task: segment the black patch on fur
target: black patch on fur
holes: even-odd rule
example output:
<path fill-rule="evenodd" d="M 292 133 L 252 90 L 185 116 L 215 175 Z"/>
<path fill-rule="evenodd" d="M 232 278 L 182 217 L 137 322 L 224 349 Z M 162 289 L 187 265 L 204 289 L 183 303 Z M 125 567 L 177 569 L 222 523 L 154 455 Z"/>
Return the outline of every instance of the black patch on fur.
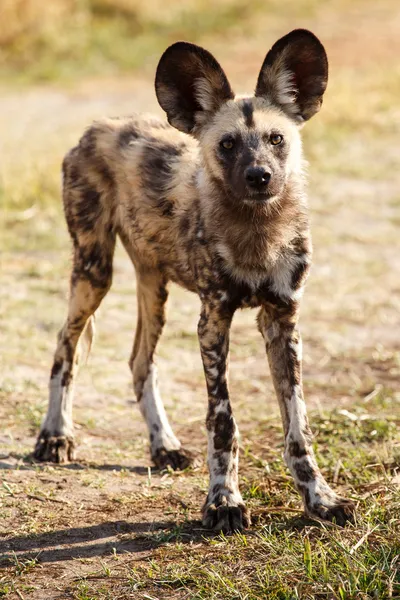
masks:
<path fill-rule="evenodd" d="M 246 100 L 245 102 L 244 100 L 242 107 L 242 111 L 244 115 L 245 121 L 246 126 L 250 128 L 250 127 L 254 127 L 255 123 L 254 122 L 253 114 L 254 112 L 254 108 L 252 103 L 250 100 Z"/>
<path fill-rule="evenodd" d="M 307 273 L 309 269 L 309 265 L 307 263 L 303 262 L 299 264 L 298 264 L 294 270 L 292 274 L 291 281 L 291 288 L 295 290 L 296 290 L 301 287 L 305 279 Z"/>
<path fill-rule="evenodd" d="M 96 223 L 100 216 L 101 211 L 100 196 L 99 192 L 92 187 L 83 185 L 79 200 L 76 204 L 75 209 L 75 213 L 73 217 L 76 227 L 78 231 L 87 233 L 92 231 L 96 228 Z"/>
<path fill-rule="evenodd" d="M 170 202 L 166 201 L 165 200 L 164 205 L 162 212 L 162 215 L 165 216 L 171 217 L 173 214 L 173 204 Z"/>
<path fill-rule="evenodd" d="M 113 190 L 115 186 L 115 179 L 113 173 L 109 167 L 104 159 L 100 156 L 96 156 L 94 161 L 94 165 L 96 172 L 100 177 L 104 186 L 105 186 L 111 190 Z"/>
<path fill-rule="evenodd" d="M 69 187 L 73 189 L 80 186 L 82 178 L 81 172 L 79 168 L 74 164 L 65 167 L 64 172 L 64 176 L 66 179 L 66 183 L 68 183 Z"/>
<path fill-rule="evenodd" d="M 231 449 L 232 441 L 235 429 L 233 417 L 227 413 L 221 412 L 216 415 L 214 423 L 214 446 L 215 450 L 219 450 L 228 451 Z"/>
<path fill-rule="evenodd" d="M 223 376 L 226 370 L 225 361 L 225 356 L 223 359 L 223 366 L 219 365 L 215 365 L 218 369 L 218 374 L 210 391 L 210 394 L 216 398 L 228 398 L 228 390 L 227 386 L 226 377 L 224 380 Z"/>
<path fill-rule="evenodd" d="M 118 143 L 119 147 L 123 148 L 129 145 L 130 142 L 138 139 L 141 137 L 134 124 L 130 123 L 125 126 L 120 130 L 118 138 Z"/>
<path fill-rule="evenodd" d="M 212 489 L 212 494 L 215 496 L 222 490 L 224 486 L 221 484 L 215 484 Z"/>
<path fill-rule="evenodd" d="M 73 365 L 69 365 L 69 369 L 63 373 L 61 384 L 62 387 L 66 387 L 69 386 L 72 376 L 71 372 L 72 366 Z"/>
<path fill-rule="evenodd" d="M 168 298 L 168 291 L 165 285 L 160 285 L 158 289 L 158 297 L 160 301 L 160 302 L 163 306 L 166 302 Z"/>
<path fill-rule="evenodd" d="M 223 475 L 227 473 L 227 461 L 225 455 L 225 450 L 217 450 L 216 452 L 215 450 L 213 457 L 217 460 L 218 466 L 218 467 L 214 472 L 214 474 L 219 475 Z"/>
<path fill-rule="evenodd" d="M 72 284 L 81 279 L 85 279 L 89 281 L 93 287 L 105 289 L 110 286 L 112 277 L 112 251 L 99 242 L 94 242 L 83 247 L 76 247 L 77 254 L 74 265 L 74 269 L 72 277 Z"/>
<path fill-rule="evenodd" d="M 190 225 L 190 218 L 188 214 L 184 214 L 180 219 L 179 224 L 179 231 L 182 237 L 186 237 L 187 236 Z"/>
<path fill-rule="evenodd" d="M 253 135 L 249 136 L 245 139 L 239 135 L 234 136 L 234 145 L 232 149 L 226 150 L 220 146 L 216 149 L 215 155 L 224 172 L 224 180 L 222 181 L 213 178 L 214 185 L 218 191 L 220 197 L 220 201 L 224 203 L 229 210 L 232 210 L 232 200 L 237 195 L 242 199 L 247 193 L 244 176 L 245 169 L 254 162 L 254 146 L 258 143 Z"/>
<path fill-rule="evenodd" d="M 85 159 L 89 159 L 96 153 L 97 139 L 97 133 L 96 128 L 92 127 L 86 131 L 86 132 L 82 137 L 80 141 L 79 146 Z"/>
<path fill-rule="evenodd" d="M 174 207 L 169 197 L 169 193 L 172 186 L 171 179 L 174 163 L 179 159 L 182 154 L 184 145 L 178 146 L 171 144 L 159 142 L 160 143 L 145 147 L 142 157 L 142 161 L 139 167 L 142 183 L 147 196 L 152 201 L 152 205 L 161 212 L 162 215 L 167 217 L 172 216 Z"/>
<path fill-rule="evenodd" d="M 300 484 L 297 484 L 297 488 L 302 496 L 303 496 L 304 502 L 307 507 L 310 508 L 311 502 L 309 489 L 305 486 Z"/>
<path fill-rule="evenodd" d="M 300 458 L 306 455 L 307 454 L 307 450 L 303 447 L 301 447 L 299 443 L 295 441 L 291 441 L 290 443 L 289 441 L 289 452 L 290 456 L 298 458 Z"/>
<path fill-rule="evenodd" d="M 292 302 L 284 299 L 274 292 L 271 285 L 268 281 L 262 283 L 259 288 L 254 291 L 249 285 L 243 282 L 238 282 L 228 275 L 223 273 L 221 263 L 221 281 L 217 287 L 222 291 L 226 291 L 228 296 L 228 300 L 226 304 L 227 308 L 232 312 L 244 305 L 250 304 L 251 300 L 255 298 L 254 306 L 269 304 L 275 307 L 284 313 L 292 313 Z"/>
<path fill-rule="evenodd" d="M 300 362 L 298 358 L 297 352 L 291 347 L 288 340 L 286 344 L 287 373 L 289 382 L 291 387 L 301 384 L 301 367 Z M 293 342 L 298 343 L 298 338 L 297 340 L 294 333 L 290 341 L 292 344 Z"/>
<path fill-rule="evenodd" d="M 55 360 L 51 372 L 51 379 L 55 378 L 57 376 L 61 369 L 63 364 L 63 361 L 61 360 L 59 361 Z"/>
<path fill-rule="evenodd" d="M 294 469 L 299 480 L 306 483 L 311 481 L 315 479 L 316 475 L 315 471 L 311 466 L 306 463 L 299 463 L 294 465 Z"/>

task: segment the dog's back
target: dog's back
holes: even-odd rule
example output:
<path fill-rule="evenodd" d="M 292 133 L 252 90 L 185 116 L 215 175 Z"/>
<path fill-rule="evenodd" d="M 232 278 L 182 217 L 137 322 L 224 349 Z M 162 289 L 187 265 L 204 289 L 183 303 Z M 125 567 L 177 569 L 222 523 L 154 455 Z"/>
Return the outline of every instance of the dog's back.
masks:
<path fill-rule="evenodd" d="M 169 270 L 172 279 L 192 288 L 192 282 L 188 282 L 186 245 L 182 235 L 188 232 L 197 194 L 195 179 L 199 161 L 198 143 L 190 137 L 179 132 L 168 124 L 154 117 L 136 116 L 121 119 L 105 119 L 94 123 L 85 133 L 78 144 L 66 155 L 63 165 L 63 198 L 66 218 L 73 241 L 85 254 L 86 262 L 96 262 L 98 256 L 89 257 L 93 252 L 97 256 L 100 243 L 107 255 L 107 248 L 112 249 L 117 233 L 138 268 L 165 268 Z M 182 262 L 184 272 L 180 277 L 179 266 Z"/>

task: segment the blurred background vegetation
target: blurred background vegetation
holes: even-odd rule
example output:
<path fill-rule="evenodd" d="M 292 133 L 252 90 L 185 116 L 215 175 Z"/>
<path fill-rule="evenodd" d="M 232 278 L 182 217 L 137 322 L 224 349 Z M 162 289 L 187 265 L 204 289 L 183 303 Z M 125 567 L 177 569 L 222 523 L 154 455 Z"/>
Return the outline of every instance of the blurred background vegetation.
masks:
<path fill-rule="evenodd" d="M 110 75 L 139 68 L 154 67 L 154 58 L 170 43 L 182 38 L 197 42 L 206 40 L 221 41 L 230 48 L 241 39 L 250 44 L 260 33 L 268 43 L 275 30 L 281 34 L 283 27 L 310 26 L 316 22 L 328 37 L 336 30 L 351 32 L 354 37 L 364 37 L 364 25 L 366 14 L 375 15 L 378 20 L 389 11 L 393 13 L 386 40 L 379 29 L 370 41 L 374 51 L 377 45 L 390 43 L 391 29 L 396 27 L 396 1 L 387 0 L 377 3 L 370 0 L 288 0 L 253 0 L 249 2 L 240 0 L 15 0 L 0 0 L 0 76 L 19 80 L 40 81 L 76 78 L 81 75 Z M 369 55 L 368 47 L 364 44 L 363 53 Z M 375 59 L 379 60 L 381 53 L 375 51 Z"/>
<path fill-rule="evenodd" d="M 252 17 L 266 4 L 256 0 L 250 3 L 233 0 L 188 0 L 182 1 L 148 0 L 51 0 L 1 0 L 0 5 L 0 54 L 2 74 L 37 80 L 51 80 L 63 77 L 75 77 L 80 74 L 106 74 L 119 72 L 145 65 L 155 52 L 162 51 L 166 43 L 183 37 L 196 40 L 205 35 L 227 34 L 229 29 L 246 30 Z M 277 2 L 267 2 L 273 7 Z"/>

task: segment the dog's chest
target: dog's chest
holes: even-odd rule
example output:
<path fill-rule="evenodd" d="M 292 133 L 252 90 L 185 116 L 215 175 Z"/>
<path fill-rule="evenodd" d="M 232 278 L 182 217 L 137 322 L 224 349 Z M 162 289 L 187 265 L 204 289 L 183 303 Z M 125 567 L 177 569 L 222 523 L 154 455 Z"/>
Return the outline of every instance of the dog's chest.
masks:
<path fill-rule="evenodd" d="M 279 293 L 275 282 L 269 277 L 264 278 L 260 283 L 249 285 L 248 283 L 235 281 L 228 277 L 224 279 L 224 288 L 220 295 L 221 300 L 235 309 L 254 308 L 267 304 L 279 305 L 286 304 L 289 299 L 288 297 Z"/>
<path fill-rule="evenodd" d="M 293 278 L 298 262 L 290 257 L 280 261 L 271 266 L 267 265 L 265 269 L 232 269 L 219 257 L 215 258 L 206 265 L 203 261 L 202 268 L 197 270 L 197 278 L 199 294 L 202 301 L 219 302 L 234 309 L 253 308 L 261 306 L 267 303 L 275 305 L 286 305 L 297 298 L 299 294 L 293 287 Z"/>
<path fill-rule="evenodd" d="M 264 268 L 243 268 L 243 266 L 228 266 L 223 263 L 223 271 L 221 279 L 222 287 L 225 292 L 226 300 L 231 302 L 239 308 L 256 307 L 267 303 L 279 305 L 298 300 L 302 290 L 295 285 L 297 273 L 308 268 L 308 257 L 286 252 L 271 264 L 267 260 Z"/>
<path fill-rule="evenodd" d="M 233 308 L 254 308 L 265 304 L 286 305 L 298 300 L 301 295 L 304 282 L 308 272 L 311 256 L 307 245 L 295 244 L 290 237 L 281 244 L 269 245 L 269 251 L 261 247 L 254 261 L 249 261 L 247 256 L 243 256 L 233 251 L 232 244 L 222 243 L 221 239 L 208 237 L 203 228 L 198 225 L 195 229 L 194 241 L 188 248 L 190 270 L 192 274 L 193 281 L 202 301 L 214 301 L 226 304 Z"/>

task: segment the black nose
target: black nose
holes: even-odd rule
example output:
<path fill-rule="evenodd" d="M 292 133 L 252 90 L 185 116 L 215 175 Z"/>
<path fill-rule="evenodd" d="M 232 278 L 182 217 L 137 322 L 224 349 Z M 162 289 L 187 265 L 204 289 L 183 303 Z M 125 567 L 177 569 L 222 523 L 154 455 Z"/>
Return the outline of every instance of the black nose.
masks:
<path fill-rule="evenodd" d="M 265 188 L 268 184 L 272 175 L 262 167 L 257 166 L 255 167 L 248 167 L 245 171 L 245 177 L 247 185 L 252 188 L 257 189 L 261 189 Z"/>

